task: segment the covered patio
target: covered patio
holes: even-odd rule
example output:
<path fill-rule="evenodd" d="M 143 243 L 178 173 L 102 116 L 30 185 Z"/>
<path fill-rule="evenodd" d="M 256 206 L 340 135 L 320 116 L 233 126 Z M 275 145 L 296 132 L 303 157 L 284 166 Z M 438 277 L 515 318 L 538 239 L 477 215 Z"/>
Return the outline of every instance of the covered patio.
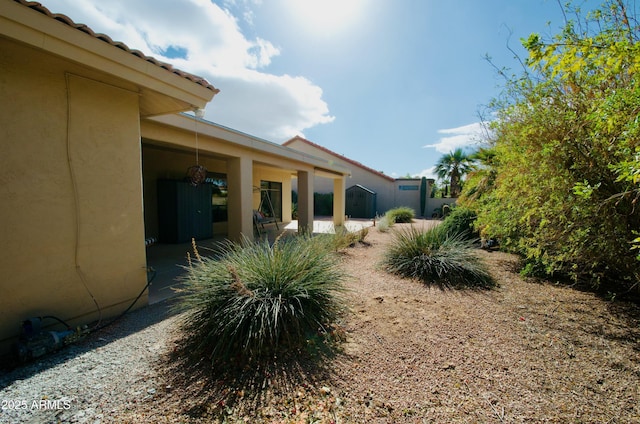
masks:
<path fill-rule="evenodd" d="M 327 179 L 333 184 L 336 193 L 343 193 L 334 197 L 332 220 L 335 226 L 343 225 L 345 218 L 345 180 L 350 174 L 350 170 L 332 162 L 213 123 L 184 114 L 149 118 L 141 121 L 144 195 L 145 238 L 155 238 L 162 242 L 176 243 L 190 240 L 193 234 L 162 241 L 163 213 L 172 204 L 160 201 L 160 181 L 184 182 L 187 168 L 194 165 L 206 167 L 207 177 L 225 180 L 225 220 L 211 221 L 214 236 L 222 235 L 231 240 L 240 241 L 243 237 L 254 238 L 254 211 L 260 207 L 263 189 L 272 190 L 274 186 L 278 187 L 279 199 L 277 207 L 279 221 L 287 224 L 292 221 L 292 179 L 297 179 L 298 199 L 298 227 L 310 228 L 314 220 L 313 198 L 315 177 Z M 205 239 L 211 237 L 211 231 L 205 231 L 203 237 L 195 237 Z M 197 206 L 195 212 L 211 214 Z M 185 203 L 177 200 L 181 206 Z"/>
<path fill-rule="evenodd" d="M 187 252 L 193 257 L 192 243 L 182 243 L 180 244 L 156 244 L 147 247 L 147 265 L 153 269 L 153 278 L 149 287 L 149 304 L 157 303 L 173 297 L 177 294 L 174 289 L 179 287 L 178 277 L 182 275 L 185 271 L 184 267 L 188 266 Z M 298 221 L 294 220 L 277 230 L 275 225 L 269 225 L 261 236 L 262 239 L 266 239 L 272 244 L 278 236 L 296 235 L 298 231 Z M 214 256 L 219 254 L 221 245 L 227 239 L 221 235 L 210 239 L 202 240 L 196 242 L 199 254 L 203 256 Z M 336 232 L 332 217 L 315 217 L 313 224 L 313 234 L 330 233 Z M 373 221 L 365 219 L 350 219 L 345 222 L 344 227 L 352 232 L 373 226 Z"/>

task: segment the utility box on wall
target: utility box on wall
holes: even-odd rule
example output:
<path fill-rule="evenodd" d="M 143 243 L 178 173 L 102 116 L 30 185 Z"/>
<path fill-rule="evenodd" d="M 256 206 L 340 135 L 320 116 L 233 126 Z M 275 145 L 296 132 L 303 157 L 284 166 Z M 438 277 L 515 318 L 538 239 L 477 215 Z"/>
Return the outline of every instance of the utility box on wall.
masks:
<path fill-rule="evenodd" d="M 199 240 L 213 237 L 212 212 L 212 187 L 209 183 L 194 186 L 187 182 L 178 180 L 158 180 L 158 205 L 159 241 L 165 243 L 180 243 L 189 242 L 193 238 Z"/>
<path fill-rule="evenodd" d="M 369 189 L 361 185 L 357 184 L 346 189 L 346 198 L 345 211 L 347 215 L 353 218 L 365 218 L 370 219 L 375 217 L 376 211 L 376 193 Z"/>

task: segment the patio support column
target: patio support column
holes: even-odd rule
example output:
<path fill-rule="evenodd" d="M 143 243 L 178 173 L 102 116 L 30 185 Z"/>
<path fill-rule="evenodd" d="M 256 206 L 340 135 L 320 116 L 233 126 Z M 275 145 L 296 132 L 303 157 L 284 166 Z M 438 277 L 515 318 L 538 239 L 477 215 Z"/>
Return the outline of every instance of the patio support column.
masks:
<path fill-rule="evenodd" d="M 303 232 L 306 230 L 313 231 L 314 208 L 313 207 L 314 177 L 313 173 L 306 171 L 298 171 L 297 175 L 298 177 L 298 232 Z"/>
<path fill-rule="evenodd" d="M 335 227 L 343 226 L 345 223 L 345 205 L 346 203 L 345 178 L 343 175 L 342 177 L 333 179 L 333 222 Z"/>
<path fill-rule="evenodd" d="M 241 241 L 243 236 L 253 241 L 253 162 L 251 158 L 243 157 L 228 159 L 227 179 L 228 177 L 228 238 L 233 241 Z"/>

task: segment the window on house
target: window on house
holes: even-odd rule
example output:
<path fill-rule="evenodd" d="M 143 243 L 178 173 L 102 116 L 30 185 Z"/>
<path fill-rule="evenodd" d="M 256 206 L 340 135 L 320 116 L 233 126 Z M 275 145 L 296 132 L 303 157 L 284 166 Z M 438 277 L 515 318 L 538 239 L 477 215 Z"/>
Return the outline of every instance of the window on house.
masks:
<path fill-rule="evenodd" d="M 227 175 L 222 173 L 207 172 L 206 184 L 207 183 L 212 185 L 212 222 L 224 222 L 228 221 L 227 204 L 228 193 L 227 184 Z"/>

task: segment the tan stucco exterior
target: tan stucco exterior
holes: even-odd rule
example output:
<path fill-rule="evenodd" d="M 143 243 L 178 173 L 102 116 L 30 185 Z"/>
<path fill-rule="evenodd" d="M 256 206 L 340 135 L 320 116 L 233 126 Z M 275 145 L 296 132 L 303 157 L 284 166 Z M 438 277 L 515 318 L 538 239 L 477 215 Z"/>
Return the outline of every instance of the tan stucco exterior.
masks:
<path fill-rule="evenodd" d="M 377 215 L 382 215 L 388 210 L 402 205 L 414 209 L 416 215 L 420 215 L 420 194 L 419 187 L 422 179 L 403 178 L 398 179 L 385 175 L 349 158 L 342 156 L 304 138 L 297 136 L 283 143 L 286 146 L 319 157 L 348 169 L 351 174 L 345 181 L 345 187 L 340 191 L 335 188 L 332 181 L 318 176 L 314 179 L 314 190 L 318 193 L 334 193 L 334 203 L 337 197 L 344 203 L 344 190 L 358 184 L 376 193 L 376 203 Z M 428 198 L 426 202 L 425 215 L 430 217 L 433 207 L 430 203 L 434 203 L 434 199 Z M 427 194 L 433 185 L 433 180 L 428 179 Z M 298 186 L 299 182 L 294 180 L 293 185 L 295 191 Z M 336 197 L 336 192 L 342 195 Z M 417 189 L 412 190 L 413 186 Z"/>
<path fill-rule="evenodd" d="M 0 272 L 3 295 L 0 299 L 0 347 L 3 352 L 18 332 L 21 321 L 32 316 L 52 315 L 68 321 L 72 325 L 104 319 L 122 311 L 146 286 L 142 180 L 141 176 L 140 117 L 141 113 L 160 113 L 162 108 L 145 97 L 164 98 L 156 89 L 171 91 L 181 97 L 164 96 L 167 108 L 204 106 L 216 93 L 161 69 L 130 68 L 118 62 L 133 63 L 141 60 L 99 40 L 18 3 L 5 1 L 0 3 L 0 98 L 0 124 L 2 151 L 0 158 L 0 204 L 1 240 L 7 251 L 0 259 Z M 144 294 L 139 305 L 147 303 Z"/>
<path fill-rule="evenodd" d="M 207 82 L 149 60 L 61 20 L 55 19 L 37 3 L 0 1 L 0 133 L 0 238 L 6 250 L 0 259 L 0 353 L 5 353 L 18 336 L 21 321 L 33 316 L 54 315 L 73 325 L 92 323 L 119 314 L 144 290 L 147 282 L 145 236 L 152 236 L 158 224 L 154 214 L 154 182 L 158 177 L 181 178 L 194 159 L 194 118 L 176 113 L 205 107 L 218 91 Z M 226 230 L 230 238 L 253 237 L 252 210 L 260 199 L 252 188 L 262 180 L 280 181 L 283 188 L 283 220 L 291 219 L 291 178 L 301 172 L 325 172 L 341 183 L 349 171 L 318 158 L 206 122 L 198 122 L 200 161 L 213 171 L 224 171 L 229 177 L 229 219 Z M 135 307 L 148 303 L 145 291 Z"/>
<path fill-rule="evenodd" d="M 377 193 L 377 209 L 380 214 L 395 206 L 394 200 L 394 179 L 390 177 L 365 167 L 357 165 L 354 161 L 325 149 L 321 148 L 317 145 L 301 137 L 294 137 L 283 144 L 289 147 L 319 157 L 337 164 L 350 170 L 351 176 L 345 180 L 345 189 L 350 187 L 356 184 L 360 184 Z M 332 180 L 316 176 L 314 183 L 314 190 L 318 193 L 335 193 Z M 298 188 L 294 180 L 294 189 Z"/>
<path fill-rule="evenodd" d="M 142 120 L 141 125 L 143 148 L 145 195 L 145 217 L 147 237 L 155 237 L 157 229 L 157 210 L 153 199 L 156 181 L 163 178 L 178 179 L 183 178 L 187 167 L 196 163 L 196 129 L 198 148 L 198 163 L 206 167 L 208 171 L 227 174 L 229 189 L 228 208 L 229 220 L 226 225 L 214 225 L 214 233 L 226 235 L 229 239 L 239 240 L 243 237 L 253 238 L 253 210 L 258 208 L 260 200 L 259 188 L 261 181 L 277 182 L 282 184 L 282 221 L 286 223 L 292 220 L 291 200 L 292 178 L 305 173 L 312 176 L 321 175 L 333 184 L 343 187 L 345 179 L 349 174 L 349 170 L 339 165 L 317 157 L 202 120 L 195 122 L 193 117 L 185 115 L 169 115 Z M 298 197 L 298 219 L 300 228 L 313 223 L 313 187 L 310 187 L 311 208 L 306 214 L 301 212 L 301 201 Z M 334 205 L 334 225 L 344 225 L 344 201 Z"/>

